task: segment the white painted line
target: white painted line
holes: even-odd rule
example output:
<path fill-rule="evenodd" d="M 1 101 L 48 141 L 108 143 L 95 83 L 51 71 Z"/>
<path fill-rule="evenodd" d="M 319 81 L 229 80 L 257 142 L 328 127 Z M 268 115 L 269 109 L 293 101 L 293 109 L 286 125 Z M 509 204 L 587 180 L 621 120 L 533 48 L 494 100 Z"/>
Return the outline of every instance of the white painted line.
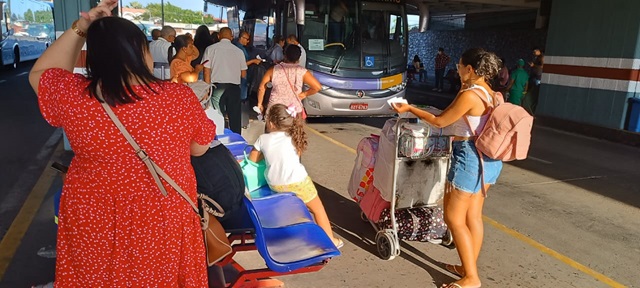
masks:
<path fill-rule="evenodd" d="M 26 75 L 30 72 L 27 71 L 20 73 L 15 76 L 17 77 Z"/>
<path fill-rule="evenodd" d="M 546 164 L 553 164 L 552 162 L 545 160 L 535 157 L 532 156 L 528 156 L 527 159 L 536 161 Z"/>
<path fill-rule="evenodd" d="M 588 177 L 570 178 L 571 179 L 558 180 L 542 182 L 531 183 L 515 185 L 517 187 L 529 186 L 540 185 L 552 184 L 559 183 L 575 181 L 586 180 L 592 180 L 597 179 L 604 178 L 607 176 L 586 176 Z"/>

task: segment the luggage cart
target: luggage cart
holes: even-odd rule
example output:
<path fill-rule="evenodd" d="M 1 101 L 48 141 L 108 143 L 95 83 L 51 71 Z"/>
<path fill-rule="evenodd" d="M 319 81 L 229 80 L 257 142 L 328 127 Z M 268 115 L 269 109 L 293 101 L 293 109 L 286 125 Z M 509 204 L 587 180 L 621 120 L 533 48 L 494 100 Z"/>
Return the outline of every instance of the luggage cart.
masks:
<path fill-rule="evenodd" d="M 368 219 L 363 211 L 361 214 L 362 219 L 370 223 L 376 232 L 375 240 L 378 253 L 381 258 L 385 260 L 391 260 L 400 254 L 400 239 L 398 235 L 398 230 L 399 226 L 396 220 L 395 212 L 398 210 L 421 207 L 437 207 L 442 201 L 446 179 L 446 173 L 450 165 L 450 160 L 452 149 L 452 137 L 443 135 L 434 136 L 429 127 L 429 134 L 425 146 L 424 152 L 419 155 L 406 156 L 401 153 L 399 147 L 401 144 L 402 125 L 406 123 L 411 123 L 411 120 L 416 118 L 397 118 L 397 122 L 394 128 L 395 132 L 395 138 L 392 143 L 395 146 L 393 168 L 393 184 L 390 202 L 389 214 L 391 219 L 391 228 L 383 227 L 382 222 L 376 223 Z M 429 178 L 430 180 L 436 179 L 443 185 L 430 186 L 425 183 L 429 180 L 420 179 L 423 183 L 428 195 L 422 197 L 430 200 L 421 203 L 412 199 L 405 199 L 408 197 L 402 197 L 403 191 L 399 183 L 408 179 L 399 179 L 399 174 L 403 162 L 412 162 L 424 161 L 429 162 L 431 159 L 438 167 L 439 171 L 431 173 L 434 178 Z M 453 246 L 453 239 L 448 228 L 446 234 L 440 244 L 452 248 Z M 411 201 L 410 207 L 405 206 Z M 400 177 L 405 177 L 408 175 L 403 175 Z"/>

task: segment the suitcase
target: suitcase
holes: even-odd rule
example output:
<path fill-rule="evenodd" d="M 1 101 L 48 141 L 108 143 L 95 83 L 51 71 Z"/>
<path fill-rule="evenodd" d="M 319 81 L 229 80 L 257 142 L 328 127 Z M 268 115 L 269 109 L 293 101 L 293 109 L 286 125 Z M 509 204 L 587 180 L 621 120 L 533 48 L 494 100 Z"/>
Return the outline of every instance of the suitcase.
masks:
<path fill-rule="evenodd" d="M 430 242 L 440 244 L 447 233 L 447 226 L 444 221 L 443 216 L 443 209 L 440 207 L 420 207 L 415 208 L 396 210 L 395 214 L 398 225 L 398 237 L 403 240 L 412 241 Z M 385 209 L 381 212 L 379 225 L 383 229 L 392 229 L 392 224 L 389 209 Z"/>

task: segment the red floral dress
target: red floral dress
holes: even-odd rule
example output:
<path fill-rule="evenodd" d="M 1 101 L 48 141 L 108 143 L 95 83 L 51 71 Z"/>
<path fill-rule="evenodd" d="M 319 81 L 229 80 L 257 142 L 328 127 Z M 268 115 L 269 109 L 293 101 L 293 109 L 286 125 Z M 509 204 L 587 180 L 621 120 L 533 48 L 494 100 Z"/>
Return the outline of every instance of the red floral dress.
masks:
<path fill-rule="evenodd" d="M 204 245 L 198 217 L 187 202 L 165 182 L 169 196 L 163 196 L 146 167 L 107 115 L 97 100 L 89 97 L 86 88 L 89 82 L 81 75 L 55 68 L 46 70 L 40 79 L 38 96 L 41 113 L 51 125 L 64 128 L 75 154 L 63 187 L 59 217 L 55 287 L 207 287 L 207 280 Z M 196 199 L 196 180 L 190 161 L 190 145 L 192 141 L 205 145 L 211 142 L 215 134 L 215 125 L 206 116 L 193 92 L 184 85 L 163 82 L 150 84 L 158 94 L 147 91 L 141 86 L 134 86 L 136 93 L 144 98 L 134 103 L 113 107 L 115 113 L 136 141 L 165 172 L 170 175 L 192 199 Z"/>

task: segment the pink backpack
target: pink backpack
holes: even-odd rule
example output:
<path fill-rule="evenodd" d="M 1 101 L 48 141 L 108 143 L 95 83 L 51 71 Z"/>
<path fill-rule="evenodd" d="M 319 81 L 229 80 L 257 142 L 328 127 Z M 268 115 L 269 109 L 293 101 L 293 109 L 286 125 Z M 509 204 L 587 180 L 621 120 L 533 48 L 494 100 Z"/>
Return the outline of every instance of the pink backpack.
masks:
<path fill-rule="evenodd" d="M 488 91 L 483 87 L 477 85 L 470 88 L 484 101 L 493 107 L 490 112 L 490 115 L 483 130 L 477 136 L 475 143 L 477 150 L 490 158 L 503 161 L 521 160 L 526 159 L 530 144 L 532 125 L 533 127 L 533 117 L 525 109 L 520 106 L 509 103 L 504 103 L 501 96 L 496 93 L 495 97 L 491 97 L 494 103 L 489 103 L 488 98 L 490 97 Z M 486 97 L 476 92 L 474 88 L 478 88 L 483 91 Z"/>

